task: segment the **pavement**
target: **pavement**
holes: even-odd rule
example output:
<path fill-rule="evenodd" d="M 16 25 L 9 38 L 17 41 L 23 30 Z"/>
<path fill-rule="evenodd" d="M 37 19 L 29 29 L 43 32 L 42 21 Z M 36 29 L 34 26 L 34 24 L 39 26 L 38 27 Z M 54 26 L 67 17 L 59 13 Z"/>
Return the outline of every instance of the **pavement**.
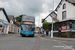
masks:
<path fill-rule="evenodd" d="M 75 42 L 75 38 L 67 38 L 59 37 L 55 37 L 51 38 L 50 36 L 41 36 L 41 34 L 37 34 L 37 36 L 42 38 L 47 39 L 59 41 L 66 41 Z"/>

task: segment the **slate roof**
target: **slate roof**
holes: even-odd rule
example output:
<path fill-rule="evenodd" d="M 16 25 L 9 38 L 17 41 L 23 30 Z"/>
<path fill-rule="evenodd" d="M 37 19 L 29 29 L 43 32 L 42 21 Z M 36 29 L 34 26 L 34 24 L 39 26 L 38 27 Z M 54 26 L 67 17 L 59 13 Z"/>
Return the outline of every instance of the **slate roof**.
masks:
<path fill-rule="evenodd" d="M 75 3 L 75 0 L 66 0 L 71 3 Z"/>
<path fill-rule="evenodd" d="M 74 5 L 75 5 L 75 0 L 65 0 L 66 1 Z M 57 7 L 56 7 L 55 11 L 57 11 L 57 9 L 59 6 L 60 4 L 61 6 L 61 3 L 63 0 L 61 0 Z"/>
<path fill-rule="evenodd" d="M 8 20 L 9 23 L 10 21 L 4 8 L 0 8 L 0 10 L 2 10 L 5 15 L 7 20 Z"/>
<path fill-rule="evenodd" d="M 20 26 L 21 24 L 21 22 L 15 22 Z"/>
<path fill-rule="evenodd" d="M 19 28 L 21 24 L 21 23 L 22 22 L 14 22 L 14 24 L 18 26 Z"/>

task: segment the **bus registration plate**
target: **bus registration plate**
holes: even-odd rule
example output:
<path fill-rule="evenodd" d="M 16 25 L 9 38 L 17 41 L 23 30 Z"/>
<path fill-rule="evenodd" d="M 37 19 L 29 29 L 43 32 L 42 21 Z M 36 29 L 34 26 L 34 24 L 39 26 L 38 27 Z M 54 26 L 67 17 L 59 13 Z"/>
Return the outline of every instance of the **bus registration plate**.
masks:
<path fill-rule="evenodd" d="M 30 35 L 25 35 L 28 36 Z"/>

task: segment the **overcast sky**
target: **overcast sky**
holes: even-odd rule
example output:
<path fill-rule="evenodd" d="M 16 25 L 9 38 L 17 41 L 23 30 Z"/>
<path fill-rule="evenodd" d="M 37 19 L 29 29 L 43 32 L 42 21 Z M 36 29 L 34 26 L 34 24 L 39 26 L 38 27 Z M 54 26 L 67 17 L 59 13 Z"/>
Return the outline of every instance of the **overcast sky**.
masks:
<path fill-rule="evenodd" d="M 22 14 L 25 14 L 30 16 L 35 16 L 35 19 L 37 19 L 35 20 L 37 22 L 35 23 L 38 26 L 39 25 L 39 26 L 42 26 L 41 21 L 41 19 L 46 17 L 48 15 L 50 10 L 52 10 L 53 0 L 0 0 L 0 6 L 1 8 L 4 8 L 7 14 L 7 15 L 14 15 L 16 17 Z M 60 0 L 55 0 L 55 3 L 54 3 L 54 8 L 56 8 L 58 4 L 60 2 Z M 51 23 L 51 18 L 47 20 L 50 20 Z M 40 21 L 38 22 L 38 21 Z M 39 19 L 38 19 L 39 18 Z M 39 24 L 38 24 L 39 23 Z"/>

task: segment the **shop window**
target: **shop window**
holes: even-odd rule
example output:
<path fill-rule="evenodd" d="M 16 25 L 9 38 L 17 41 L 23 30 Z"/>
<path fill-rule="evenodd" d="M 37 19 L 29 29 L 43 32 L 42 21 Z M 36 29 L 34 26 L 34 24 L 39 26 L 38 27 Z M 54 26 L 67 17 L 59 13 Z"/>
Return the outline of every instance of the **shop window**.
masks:
<path fill-rule="evenodd" d="M 65 19 L 66 19 L 66 11 L 63 11 L 62 14 L 62 20 Z"/>
<path fill-rule="evenodd" d="M 71 29 L 73 25 L 71 21 L 70 24 L 70 29 Z"/>

